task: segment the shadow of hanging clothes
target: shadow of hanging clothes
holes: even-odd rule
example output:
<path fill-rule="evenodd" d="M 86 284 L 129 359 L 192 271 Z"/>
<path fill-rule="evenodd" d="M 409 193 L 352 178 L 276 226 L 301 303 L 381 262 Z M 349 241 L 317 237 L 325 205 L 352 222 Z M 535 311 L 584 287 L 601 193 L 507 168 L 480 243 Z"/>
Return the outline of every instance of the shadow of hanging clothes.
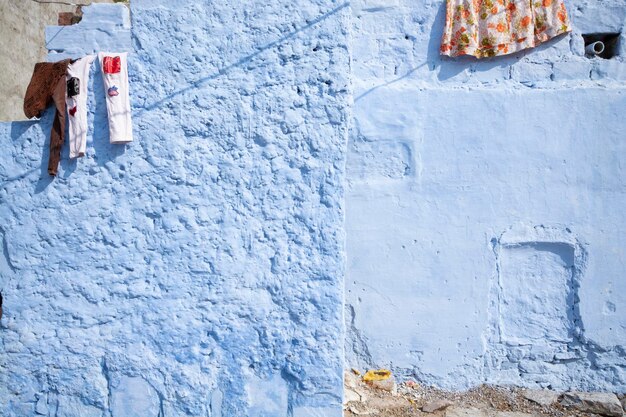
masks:
<path fill-rule="evenodd" d="M 33 137 L 38 139 L 42 137 L 41 132 L 37 127 L 38 120 L 27 120 L 23 121 L 16 121 L 5 124 L 0 123 L 0 136 L 7 136 L 11 138 L 11 142 L 4 150 L 5 154 L 11 155 L 10 160 L 0 166 L 0 190 L 11 184 L 39 171 L 39 166 L 31 163 L 32 159 L 32 149 Z M 19 155 L 15 153 L 18 150 L 23 153 L 30 153 L 27 155 Z M 40 149 L 37 145 L 36 149 Z"/>
<path fill-rule="evenodd" d="M 428 67 L 430 71 L 434 71 L 438 70 L 437 77 L 439 81 L 444 81 L 454 77 L 466 70 L 471 63 L 477 60 L 472 57 L 464 56 L 453 58 L 443 57 L 440 53 L 441 40 L 444 32 L 446 13 L 446 6 L 447 0 L 442 0 L 431 29 L 429 40 L 427 56 Z"/>
<path fill-rule="evenodd" d="M 41 160 L 39 170 L 40 170 L 39 179 L 35 185 L 35 193 L 38 194 L 44 191 L 53 181 L 55 177 L 51 176 L 48 172 L 48 167 L 50 152 L 50 133 L 54 119 L 56 109 L 51 104 L 44 112 L 39 120 L 40 121 L 28 121 L 31 122 L 38 123 L 45 139 L 41 144 Z"/>
<path fill-rule="evenodd" d="M 431 29 L 428 48 L 427 59 L 429 70 L 434 71 L 438 70 L 437 77 L 439 81 L 445 81 L 454 77 L 468 69 L 468 75 L 474 73 L 491 71 L 497 68 L 506 68 L 511 66 L 527 55 L 548 49 L 565 37 L 563 36 L 558 36 L 540 44 L 535 47 L 522 50 L 516 53 L 480 59 L 467 55 L 452 57 L 444 56 L 440 54 L 440 46 L 445 24 L 447 0 L 442 0 Z"/>
<path fill-rule="evenodd" d="M 40 121 L 37 120 L 26 120 L 22 121 L 15 121 L 11 122 L 10 136 L 13 141 L 15 141 L 24 136 L 27 131 Z"/>
<path fill-rule="evenodd" d="M 29 121 L 29 123 L 39 123 L 45 138 L 42 145 L 41 160 L 39 169 L 40 171 L 39 179 L 35 186 L 35 193 L 38 194 L 44 191 L 55 179 L 60 180 L 67 179 L 76 169 L 76 161 L 69 159 L 68 135 L 69 131 L 66 119 L 65 135 L 64 142 L 61 151 L 61 155 L 59 163 L 60 168 L 56 176 L 51 176 L 48 172 L 48 167 L 50 152 L 50 130 L 53 122 L 56 109 L 52 106 L 47 108 L 39 121 Z"/>

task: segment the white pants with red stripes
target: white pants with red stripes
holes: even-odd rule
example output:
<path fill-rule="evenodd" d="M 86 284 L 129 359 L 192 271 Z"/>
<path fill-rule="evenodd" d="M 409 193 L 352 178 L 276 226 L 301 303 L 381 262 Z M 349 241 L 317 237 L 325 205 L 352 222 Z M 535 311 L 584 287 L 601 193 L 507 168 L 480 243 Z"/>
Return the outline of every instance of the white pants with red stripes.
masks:
<path fill-rule="evenodd" d="M 110 140 L 111 143 L 127 143 L 133 141 L 129 89 L 127 61 L 127 53 L 99 53 L 99 57 L 104 83 L 109 124 Z"/>

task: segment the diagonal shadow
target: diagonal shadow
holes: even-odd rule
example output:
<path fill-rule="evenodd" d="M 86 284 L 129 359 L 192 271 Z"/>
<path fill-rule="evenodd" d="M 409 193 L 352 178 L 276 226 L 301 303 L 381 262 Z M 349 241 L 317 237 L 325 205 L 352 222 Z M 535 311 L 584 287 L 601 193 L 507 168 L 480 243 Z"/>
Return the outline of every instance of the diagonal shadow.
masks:
<path fill-rule="evenodd" d="M 166 102 L 190 90 L 202 87 L 204 83 L 215 79 L 225 74 L 235 68 L 250 61 L 265 51 L 283 43 L 289 39 L 329 18 L 350 5 L 350 2 L 346 2 L 312 20 L 305 25 L 281 37 L 276 40 L 262 46 L 258 47 L 256 51 L 220 69 L 215 73 L 199 79 L 186 87 L 174 92 L 160 100 L 141 109 L 137 112 L 136 116 L 139 117 L 146 111 L 153 110 Z"/>
<path fill-rule="evenodd" d="M 380 88 L 388 86 L 401 81 L 402 80 L 409 77 L 416 71 L 424 66 L 428 64 L 428 62 L 423 62 L 423 63 L 411 69 L 401 76 L 384 83 L 375 86 L 371 88 L 354 98 L 353 102 L 357 102 L 376 90 Z"/>
<path fill-rule="evenodd" d="M 381 84 L 374 86 L 353 99 L 355 103 L 380 88 L 388 86 L 401 81 L 406 78 L 410 77 L 413 73 L 424 66 L 428 66 L 431 71 L 433 71 L 441 64 L 442 60 L 439 51 L 439 44 L 444 29 L 445 21 L 446 2 L 444 0 L 440 5 L 432 25 L 428 43 L 428 47 L 426 60 L 408 71 L 404 74 L 396 78 Z M 464 65 L 457 65 L 461 71 L 464 67 Z M 437 77 L 441 80 L 441 76 Z"/>
<path fill-rule="evenodd" d="M 440 5 L 431 27 L 428 45 L 426 60 L 398 77 L 372 87 L 362 93 L 354 98 L 353 103 L 357 102 L 378 89 L 391 85 L 411 76 L 414 72 L 427 65 L 430 71 L 437 71 L 436 76 L 439 81 L 444 82 L 454 77 L 464 71 L 468 69 L 472 72 L 479 72 L 488 71 L 497 67 L 509 67 L 517 62 L 522 58 L 536 51 L 541 51 L 551 47 L 557 42 L 563 38 L 563 36 L 558 36 L 540 44 L 535 47 L 522 50 L 515 53 L 487 58 L 478 59 L 472 56 L 467 56 L 447 57 L 440 54 L 440 43 L 445 24 L 446 3 L 444 0 Z"/>

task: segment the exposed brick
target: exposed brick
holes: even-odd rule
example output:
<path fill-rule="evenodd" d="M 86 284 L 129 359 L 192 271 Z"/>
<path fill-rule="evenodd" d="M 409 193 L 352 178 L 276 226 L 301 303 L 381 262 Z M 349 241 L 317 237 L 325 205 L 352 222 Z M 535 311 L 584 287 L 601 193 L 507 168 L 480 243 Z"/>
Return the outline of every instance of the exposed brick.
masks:
<path fill-rule="evenodd" d="M 73 25 L 79 23 L 82 19 L 82 7 L 78 6 L 75 12 L 60 12 L 58 15 L 58 26 L 66 26 Z"/>
<path fill-rule="evenodd" d="M 68 26 L 73 24 L 72 21 L 74 17 L 74 13 L 70 12 L 60 12 L 58 16 L 58 25 L 61 26 Z"/>

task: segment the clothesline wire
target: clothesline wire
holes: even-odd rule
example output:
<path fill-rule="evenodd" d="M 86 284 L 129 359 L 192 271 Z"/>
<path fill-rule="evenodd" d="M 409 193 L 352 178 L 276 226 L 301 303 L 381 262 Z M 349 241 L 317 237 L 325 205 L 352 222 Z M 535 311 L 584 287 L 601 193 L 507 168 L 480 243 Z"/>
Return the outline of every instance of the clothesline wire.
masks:
<path fill-rule="evenodd" d="M 32 0 L 31 1 L 41 4 L 58 4 L 72 6 L 87 6 L 92 4 L 90 3 L 76 3 L 61 1 L 54 0 L 54 1 L 33 0 Z"/>
<path fill-rule="evenodd" d="M 61 26 L 61 29 L 56 33 L 55 34 L 52 38 L 47 41 L 45 45 L 46 48 L 46 50 L 50 42 L 51 42 L 68 26 Z"/>

